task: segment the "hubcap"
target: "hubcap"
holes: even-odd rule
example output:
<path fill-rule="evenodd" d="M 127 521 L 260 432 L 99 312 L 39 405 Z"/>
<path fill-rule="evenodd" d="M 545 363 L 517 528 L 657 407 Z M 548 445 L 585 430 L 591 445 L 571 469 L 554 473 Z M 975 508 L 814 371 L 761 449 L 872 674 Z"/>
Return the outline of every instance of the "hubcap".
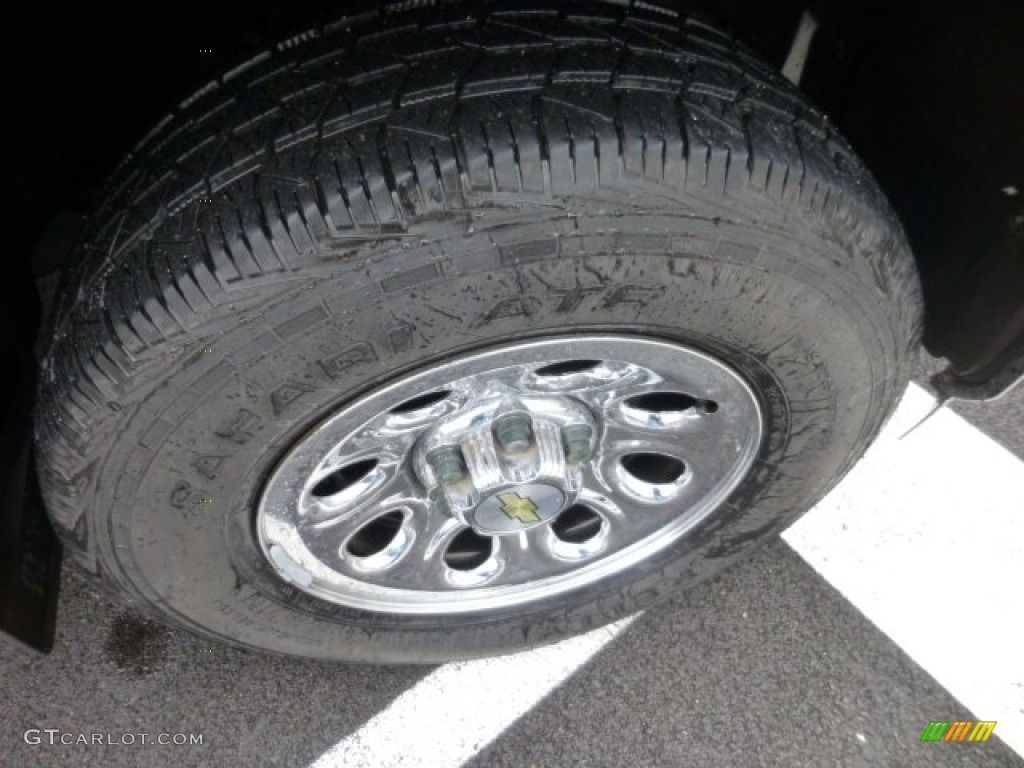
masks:
<path fill-rule="evenodd" d="M 405 614 L 451 614 L 511 607 L 578 588 L 615 574 L 665 549 L 718 507 L 753 464 L 761 436 L 761 413 L 756 397 L 742 378 L 723 363 L 682 345 L 638 337 L 598 335 L 523 342 L 462 356 L 409 375 L 343 407 L 299 441 L 274 469 L 258 506 L 257 527 L 261 546 L 272 568 L 283 579 L 321 599 L 362 609 Z"/>
<path fill-rule="evenodd" d="M 499 379 L 483 380 L 483 390 L 456 411 L 437 420 L 417 442 L 412 455 L 414 471 L 434 503 L 434 511 L 454 517 L 484 535 L 515 534 L 549 522 L 570 503 L 575 501 L 582 487 L 583 462 L 593 454 L 597 424 L 584 402 L 565 395 L 523 393 Z"/>

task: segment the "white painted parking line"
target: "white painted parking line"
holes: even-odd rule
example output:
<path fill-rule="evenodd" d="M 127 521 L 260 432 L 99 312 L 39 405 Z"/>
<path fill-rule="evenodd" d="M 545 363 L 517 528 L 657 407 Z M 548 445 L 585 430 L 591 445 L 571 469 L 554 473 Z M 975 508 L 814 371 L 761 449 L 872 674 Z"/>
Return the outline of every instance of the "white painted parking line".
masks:
<path fill-rule="evenodd" d="M 633 617 L 548 647 L 501 657 L 448 664 L 439 668 L 396 699 L 390 706 L 320 757 L 310 768 L 457 768 L 480 751 L 603 648 L 633 621 Z"/>
<path fill-rule="evenodd" d="M 999 721 L 994 733 L 1024 757 L 1024 462 L 945 407 L 901 441 L 900 436 L 935 403 L 922 388 L 912 385 L 892 421 L 864 458 L 831 494 L 782 536 L 816 570 L 979 719 Z M 967 712 L 935 712 L 936 721 L 965 717 Z"/>

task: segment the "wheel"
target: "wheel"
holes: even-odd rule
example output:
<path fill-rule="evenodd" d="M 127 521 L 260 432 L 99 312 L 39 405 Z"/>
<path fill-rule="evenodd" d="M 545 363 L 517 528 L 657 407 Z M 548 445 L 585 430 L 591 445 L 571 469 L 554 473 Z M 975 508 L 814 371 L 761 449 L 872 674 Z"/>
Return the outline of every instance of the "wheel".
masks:
<path fill-rule="evenodd" d="M 510 2 L 401 4 L 324 27 L 299 46 L 278 46 L 185 102 L 115 172 L 65 281 L 43 365 L 36 434 L 41 479 L 51 517 L 79 563 L 132 604 L 170 623 L 240 646 L 317 658 L 379 662 L 433 662 L 498 653 L 556 640 L 634 612 L 703 580 L 781 530 L 840 479 L 877 433 L 904 388 L 919 332 L 921 307 L 916 274 L 902 231 L 870 175 L 827 121 L 794 88 L 736 43 L 710 28 L 647 4 Z"/>

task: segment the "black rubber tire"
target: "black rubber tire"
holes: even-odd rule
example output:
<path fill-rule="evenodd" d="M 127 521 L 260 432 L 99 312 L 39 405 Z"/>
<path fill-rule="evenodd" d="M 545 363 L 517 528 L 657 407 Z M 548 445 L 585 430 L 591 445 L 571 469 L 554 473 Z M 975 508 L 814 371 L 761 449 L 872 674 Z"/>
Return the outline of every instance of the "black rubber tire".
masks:
<path fill-rule="evenodd" d="M 792 86 L 727 36 L 646 4 L 509 2 L 401 3 L 330 25 L 258 57 L 185 102 L 146 139 L 113 175 L 105 203 L 91 221 L 57 307 L 43 369 L 36 432 L 42 485 L 51 517 L 80 564 L 137 606 L 168 622 L 241 646 L 313 657 L 359 661 L 430 662 L 483 655 L 553 641 L 633 612 L 706 578 L 781 530 L 836 483 L 868 445 L 902 394 L 919 337 L 921 302 L 915 268 L 899 225 L 870 175 L 829 123 Z M 608 581 L 513 612 L 439 619 L 363 613 L 316 600 L 276 579 L 258 550 L 251 523 L 262 477 L 296 437 L 356 393 L 447 355 L 511 338 L 609 329 L 681 340 L 717 355 L 745 374 L 763 401 L 767 432 L 754 469 L 723 507 L 663 553 Z"/>

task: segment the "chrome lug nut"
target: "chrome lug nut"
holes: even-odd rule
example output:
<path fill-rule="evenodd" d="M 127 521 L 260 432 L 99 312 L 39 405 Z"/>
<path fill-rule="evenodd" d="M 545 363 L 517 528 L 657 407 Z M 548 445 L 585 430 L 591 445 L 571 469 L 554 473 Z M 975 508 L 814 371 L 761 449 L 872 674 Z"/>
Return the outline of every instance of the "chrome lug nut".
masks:
<path fill-rule="evenodd" d="M 592 451 L 592 442 L 593 430 L 588 424 L 575 424 L 562 427 L 562 440 L 567 460 L 571 462 L 583 462 L 590 458 Z"/>
<path fill-rule="evenodd" d="M 427 453 L 426 460 L 437 477 L 444 484 L 456 483 L 465 476 L 465 465 L 461 448 L 454 446 L 441 446 Z"/>
<path fill-rule="evenodd" d="M 530 444 L 531 430 L 531 420 L 528 414 L 521 413 L 513 413 L 501 417 L 494 423 L 494 434 L 501 447 L 508 453 L 519 453 L 528 449 Z"/>
<path fill-rule="evenodd" d="M 435 509 L 447 518 L 451 518 L 455 517 L 454 513 L 451 508 L 446 495 L 442 489 L 439 488 L 430 494 L 430 499 Z"/>

